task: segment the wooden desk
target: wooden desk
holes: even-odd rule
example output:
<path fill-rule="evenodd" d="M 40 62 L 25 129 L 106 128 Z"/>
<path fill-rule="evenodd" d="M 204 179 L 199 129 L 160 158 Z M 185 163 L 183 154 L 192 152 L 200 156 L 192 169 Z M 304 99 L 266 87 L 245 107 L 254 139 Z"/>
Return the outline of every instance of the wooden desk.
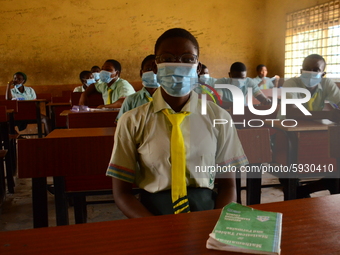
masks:
<path fill-rule="evenodd" d="M 275 129 L 279 131 L 276 135 L 276 143 L 274 156 L 276 155 L 274 162 L 290 167 L 294 164 L 305 164 L 309 165 L 314 164 L 316 165 L 321 164 L 326 165 L 333 164 L 334 168 L 334 175 L 336 172 L 336 161 L 328 157 L 328 128 L 334 124 L 327 120 L 314 121 L 312 120 L 297 120 L 298 124 L 296 127 L 285 127 L 281 125 L 281 121 L 275 121 L 273 127 Z M 287 189 L 285 193 L 285 200 L 294 199 L 296 198 L 296 192 L 297 186 L 296 178 L 301 177 L 320 177 L 329 173 L 321 173 L 317 172 L 312 174 L 288 172 L 284 174 L 283 178 L 287 178 Z M 265 125 L 272 128 L 272 122 L 266 120 Z M 295 123 L 286 121 L 284 125 L 292 125 Z M 316 147 L 318 151 L 311 150 Z"/>
<path fill-rule="evenodd" d="M 211 211 L 196 212 L 184 214 L 159 216 L 94 223 L 27 230 L 4 232 L 0 232 L 0 251 L 1 255 L 12 254 L 69 254 L 146 254 L 150 255 L 169 254 L 221 254 L 240 255 L 245 253 L 224 252 L 206 249 L 206 242 L 218 219 L 221 210 L 209 210 Z M 339 220 L 340 202 L 340 195 L 332 195 L 323 197 L 303 199 L 250 206 L 256 209 L 279 212 L 283 213 L 281 255 L 330 254 L 340 254 L 340 224 Z"/>
<path fill-rule="evenodd" d="M 55 184 L 55 200 L 60 206 L 57 215 L 57 225 L 64 225 L 68 223 L 67 207 L 63 193 L 65 188 L 60 185 L 64 176 L 79 176 L 101 174 L 106 172 L 111 155 L 113 144 L 115 128 L 90 128 L 86 129 L 59 129 L 53 130 L 45 139 L 26 139 L 18 140 L 18 178 L 32 178 L 32 199 L 33 209 L 34 227 L 43 227 L 48 226 L 47 197 L 46 192 L 46 177 L 53 175 Z"/>
<path fill-rule="evenodd" d="M 33 121 L 37 123 L 38 131 L 38 138 L 42 138 L 43 134 L 42 133 L 42 127 L 41 114 L 47 115 L 46 114 L 46 106 L 45 108 L 46 103 L 46 99 L 37 99 L 33 100 L 18 100 L 18 110 L 16 114 L 15 115 L 15 120 L 18 120 Z"/>
<path fill-rule="evenodd" d="M 51 102 L 53 103 L 48 103 L 47 105 L 49 108 L 49 110 L 51 122 L 52 131 L 53 130 L 58 127 L 66 127 L 67 118 L 64 116 L 60 116 L 61 112 L 65 111 L 63 110 L 68 110 L 71 108 L 71 104 L 66 102 L 57 103 Z"/>

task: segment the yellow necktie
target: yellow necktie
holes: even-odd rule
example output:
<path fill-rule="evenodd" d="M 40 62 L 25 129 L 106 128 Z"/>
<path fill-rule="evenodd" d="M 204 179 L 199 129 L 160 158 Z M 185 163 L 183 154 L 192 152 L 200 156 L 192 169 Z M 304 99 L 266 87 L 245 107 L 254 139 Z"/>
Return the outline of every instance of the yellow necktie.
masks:
<path fill-rule="evenodd" d="M 112 95 L 113 91 L 110 87 L 108 90 L 108 96 L 106 104 L 109 105 L 107 104 L 112 104 Z"/>
<path fill-rule="evenodd" d="M 163 109 L 163 113 L 167 116 L 172 125 L 171 140 L 170 139 L 171 171 L 172 185 L 171 189 L 171 193 L 174 211 L 175 214 L 190 212 L 189 202 L 187 197 L 186 174 L 186 157 L 184 141 L 180 125 L 186 116 L 190 114 L 189 112 L 184 112 L 172 114 L 168 109 Z"/>
<path fill-rule="evenodd" d="M 313 104 L 316 98 L 318 93 L 316 92 L 315 92 L 311 99 L 307 102 L 307 110 L 309 111 L 313 111 Z"/>
<path fill-rule="evenodd" d="M 152 102 L 153 100 L 153 98 L 151 97 L 146 96 L 149 102 Z"/>

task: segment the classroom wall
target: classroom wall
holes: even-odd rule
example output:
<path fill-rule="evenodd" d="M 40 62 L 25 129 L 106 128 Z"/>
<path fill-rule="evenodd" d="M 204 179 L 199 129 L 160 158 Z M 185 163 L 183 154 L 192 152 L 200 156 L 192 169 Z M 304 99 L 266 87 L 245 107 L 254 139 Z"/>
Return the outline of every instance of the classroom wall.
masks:
<path fill-rule="evenodd" d="M 265 37 L 265 41 L 264 62 L 268 67 L 269 76 L 272 75 L 277 74 L 283 77 L 284 73 L 285 53 L 285 42 L 286 20 L 286 14 L 289 13 L 294 12 L 328 2 L 331 0 L 291 0 L 277 1 L 267 0 L 266 5 L 265 14 L 266 12 L 266 21 L 263 25 L 266 34 Z"/>
<path fill-rule="evenodd" d="M 138 81 L 140 64 L 145 55 L 153 54 L 154 44 L 161 33 L 172 27 L 182 27 L 192 32 L 197 38 L 200 44 L 201 52 L 200 60 L 209 67 L 212 76 L 217 78 L 227 76 L 230 65 L 236 61 L 243 61 L 248 66 L 248 76 L 255 77 L 255 66 L 261 63 L 268 66 L 270 76 L 276 74 L 284 76 L 284 57 L 286 14 L 295 11 L 329 1 L 330 0 L 286 0 L 282 1 L 264 0 L 220 0 L 201 2 L 190 0 L 155 1 L 151 0 L 140 1 L 134 0 L 61 0 L 57 1 L 39 0 L 0 0 L 1 5 L 0 16 L 0 26 L 2 34 L 0 38 L 0 71 L 0 86 L 5 86 L 16 71 L 24 71 L 28 76 L 27 86 L 48 85 L 77 84 L 80 71 L 89 69 L 94 65 L 101 66 L 106 59 L 113 58 L 121 62 L 123 68 L 122 77 L 130 81 Z"/>
<path fill-rule="evenodd" d="M 265 50 L 262 46 L 265 33 L 258 23 L 259 18 L 263 16 L 265 1 L 257 0 L 242 0 L 238 1 L 226 0 L 199 2 L 192 0 L 155 1 L 151 0 L 140 1 L 136 0 L 60 0 L 56 1 L 40 0 L 0 0 L 1 5 L 0 16 L 1 31 L 0 42 L 1 57 L 0 62 L 0 85 L 4 87 L 16 71 L 24 71 L 28 76 L 27 86 L 46 85 L 73 84 L 79 83 L 78 76 L 80 71 L 89 69 L 94 65 L 101 66 L 106 59 L 113 58 L 121 62 L 123 69 L 121 77 L 131 81 L 139 80 L 139 70 L 142 59 L 147 55 L 153 53 L 155 41 L 165 30 L 175 27 L 182 27 L 192 32 L 198 39 L 201 49 L 200 60 L 210 68 L 212 76 L 217 77 L 227 76 L 230 65 L 236 61 L 243 61 L 249 68 L 249 76 L 255 75 L 254 67 L 263 60 Z"/>

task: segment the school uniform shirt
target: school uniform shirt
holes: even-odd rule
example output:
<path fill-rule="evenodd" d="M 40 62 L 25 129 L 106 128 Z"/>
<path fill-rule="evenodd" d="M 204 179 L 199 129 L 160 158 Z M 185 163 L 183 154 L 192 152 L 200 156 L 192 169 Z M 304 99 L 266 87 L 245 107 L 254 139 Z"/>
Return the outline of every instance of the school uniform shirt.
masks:
<path fill-rule="evenodd" d="M 125 99 L 120 109 L 119 113 L 117 117 L 117 120 L 126 112 L 139 106 L 149 102 L 151 99 L 152 101 L 152 97 L 148 91 L 147 91 L 144 86 L 142 89 L 135 93 L 125 98 Z"/>
<path fill-rule="evenodd" d="M 270 89 L 274 87 L 275 87 L 272 81 L 272 78 L 264 77 L 265 79 L 265 84 L 263 84 L 260 86 L 258 87 L 261 89 Z M 253 78 L 254 83 L 258 86 L 258 84 L 262 82 L 262 77 L 261 79 L 258 75 L 257 77 Z"/>
<path fill-rule="evenodd" d="M 32 100 L 36 99 L 36 94 L 33 88 L 24 86 L 24 92 L 22 93 L 16 88 L 12 88 L 11 91 L 12 98 L 14 98 L 24 100 Z"/>
<path fill-rule="evenodd" d="M 134 93 L 135 93 L 135 91 L 132 85 L 127 81 L 123 79 L 119 78 L 109 87 L 108 88 L 107 83 L 103 82 L 100 79 L 96 84 L 95 82 L 95 87 L 97 91 L 101 93 L 103 98 L 104 104 L 106 104 L 108 96 L 108 89 L 110 88 L 113 90 L 111 98 L 112 98 L 112 103 L 116 102 L 118 99 L 126 97 Z"/>
<path fill-rule="evenodd" d="M 153 95 L 153 101 L 127 112 L 121 116 L 116 129 L 114 146 L 109 166 L 106 175 L 131 183 L 135 183 L 139 187 L 151 193 L 171 189 L 171 170 L 170 141 L 172 126 L 169 120 L 161 110 L 172 108 L 163 100 L 160 87 Z M 226 119 L 230 124 L 231 118 L 228 112 L 211 102 L 207 102 L 207 115 L 201 115 L 201 103 L 196 92 L 191 92 L 190 98 L 181 111 L 190 111 L 190 115 L 185 117 L 181 125 L 186 151 L 186 178 L 187 186 L 213 189 L 216 172 L 210 171 L 203 172 L 208 166 L 231 166 L 238 167 L 248 163 L 234 126 L 226 125 L 219 125 L 213 126 L 213 119 Z"/>
<path fill-rule="evenodd" d="M 338 87 L 331 79 L 327 78 L 322 78 L 321 82 L 317 85 L 317 89 L 311 97 L 315 96 L 315 98 L 312 104 L 312 110 L 315 111 L 319 111 L 323 109 L 324 107 L 325 100 L 327 100 L 335 104 L 340 105 L 340 90 Z M 302 81 L 299 77 L 294 77 L 284 82 L 283 87 L 291 87 L 306 88 Z M 300 93 L 287 93 L 286 97 L 290 99 L 295 99 L 304 98 L 306 94 Z M 307 103 L 305 103 L 304 106 L 307 107 Z M 314 94 L 317 93 L 316 95 Z"/>
<path fill-rule="evenodd" d="M 86 90 L 83 88 L 83 84 L 82 86 L 78 86 L 74 88 L 73 92 L 83 92 Z"/>
<path fill-rule="evenodd" d="M 252 88 L 252 92 L 254 97 L 256 97 L 261 94 L 263 94 L 258 86 L 254 83 L 252 79 L 246 76 L 244 86 L 240 87 L 240 88 L 244 95 L 244 104 L 247 105 L 247 100 L 248 88 Z M 221 97 L 222 101 L 231 102 L 233 102 L 233 97 L 231 91 L 228 89 L 216 89 L 219 94 Z M 215 84 L 231 84 L 231 78 L 221 78 L 216 81 Z"/>

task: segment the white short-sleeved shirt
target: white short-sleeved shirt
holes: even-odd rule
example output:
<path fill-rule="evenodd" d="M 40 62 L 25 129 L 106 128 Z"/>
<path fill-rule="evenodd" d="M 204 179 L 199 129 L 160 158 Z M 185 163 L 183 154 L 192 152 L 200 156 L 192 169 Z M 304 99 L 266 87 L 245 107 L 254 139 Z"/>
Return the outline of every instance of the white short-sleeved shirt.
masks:
<path fill-rule="evenodd" d="M 124 98 L 134 93 L 135 93 L 135 91 L 132 85 L 127 81 L 123 79 L 119 78 L 109 87 L 108 88 L 107 83 L 103 82 L 100 79 L 96 84 L 95 82 L 95 87 L 97 91 L 101 93 L 103 98 L 104 103 L 106 104 L 108 96 L 108 89 L 110 88 L 113 90 L 111 98 L 113 104 L 115 102 L 120 98 Z"/>
<path fill-rule="evenodd" d="M 244 101 L 245 105 L 247 104 L 247 100 L 248 88 L 252 87 L 253 96 L 256 97 L 261 94 L 263 94 L 258 86 L 254 83 L 252 79 L 248 77 L 246 77 L 245 80 L 245 85 L 239 88 L 242 90 L 242 91 L 244 95 Z M 233 102 L 233 96 L 229 89 L 217 89 L 217 91 L 221 97 L 223 101 L 229 102 Z M 216 80 L 215 85 L 218 84 L 231 84 L 231 78 L 223 78 Z"/>
<path fill-rule="evenodd" d="M 275 87 L 272 81 L 273 78 L 264 77 L 265 79 L 265 84 L 260 85 L 259 88 L 262 89 L 270 89 L 274 87 Z M 258 75 L 257 77 L 253 78 L 254 83 L 258 86 L 258 84 L 262 82 L 262 77 L 261 79 Z"/>
<path fill-rule="evenodd" d="M 137 184 L 137 186 L 149 192 L 153 193 L 171 188 L 171 170 L 170 141 L 172 126 L 162 110 L 170 107 L 164 100 L 161 93 L 161 87 L 153 94 L 153 101 L 138 107 L 124 114 L 119 120 L 115 135 L 114 146 L 109 166 L 106 174 L 124 181 Z M 229 125 L 219 125 L 213 126 L 213 119 L 227 119 L 230 124 L 231 118 L 228 112 L 211 102 L 207 102 L 207 115 L 201 115 L 201 101 L 196 93 L 192 92 L 190 98 L 182 110 L 191 113 L 182 121 L 181 128 L 184 138 L 186 153 L 186 167 L 187 185 L 193 187 L 204 187 L 212 189 L 214 185 L 215 173 L 208 171 L 200 174 L 198 170 L 205 166 L 234 166 L 238 167 L 248 163 L 235 128 Z"/>
<path fill-rule="evenodd" d="M 84 92 L 85 90 L 83 86 L 83 85 L 79 86 L 78 86 L 74 88 L 73 92 Z"/>
<path fill-rule="evenodd" d="M 12 88 L 11 91 L 12 98 L 20 99 L 25 98 L 22 100 L 32 100 L 36 99 L 36 94 L 33 88 L 24 86 L 24 92 L 22 93 L 16 88 Z"/>
<path fill-rule="evenodd" d="M 312 104 L 312 110 L 315 111 L 319 111 L 323 109 L 324 107 L 325 100 L 327 100 L 335 104 L 340 105 L 340 90 L 334 82 L 330 79 L 326 78 L 322 78 L 321 83 L 318 84 L 316 90 L 312 96 L 311 94 L 312 98 L 317 92 L 317 94 Z M 291 87 L 306 88 L 302 81 L 299 77 L 295 77 L 295 78 L 288 79 L 288 80 L 284 82 L 283 87 Z M 306 94 L 300 93 L 287 93 L 286 97 L 291 99 L 295 99 L 304 98 Z M 304 104 L 305 108 L 308 104 Z"/>

